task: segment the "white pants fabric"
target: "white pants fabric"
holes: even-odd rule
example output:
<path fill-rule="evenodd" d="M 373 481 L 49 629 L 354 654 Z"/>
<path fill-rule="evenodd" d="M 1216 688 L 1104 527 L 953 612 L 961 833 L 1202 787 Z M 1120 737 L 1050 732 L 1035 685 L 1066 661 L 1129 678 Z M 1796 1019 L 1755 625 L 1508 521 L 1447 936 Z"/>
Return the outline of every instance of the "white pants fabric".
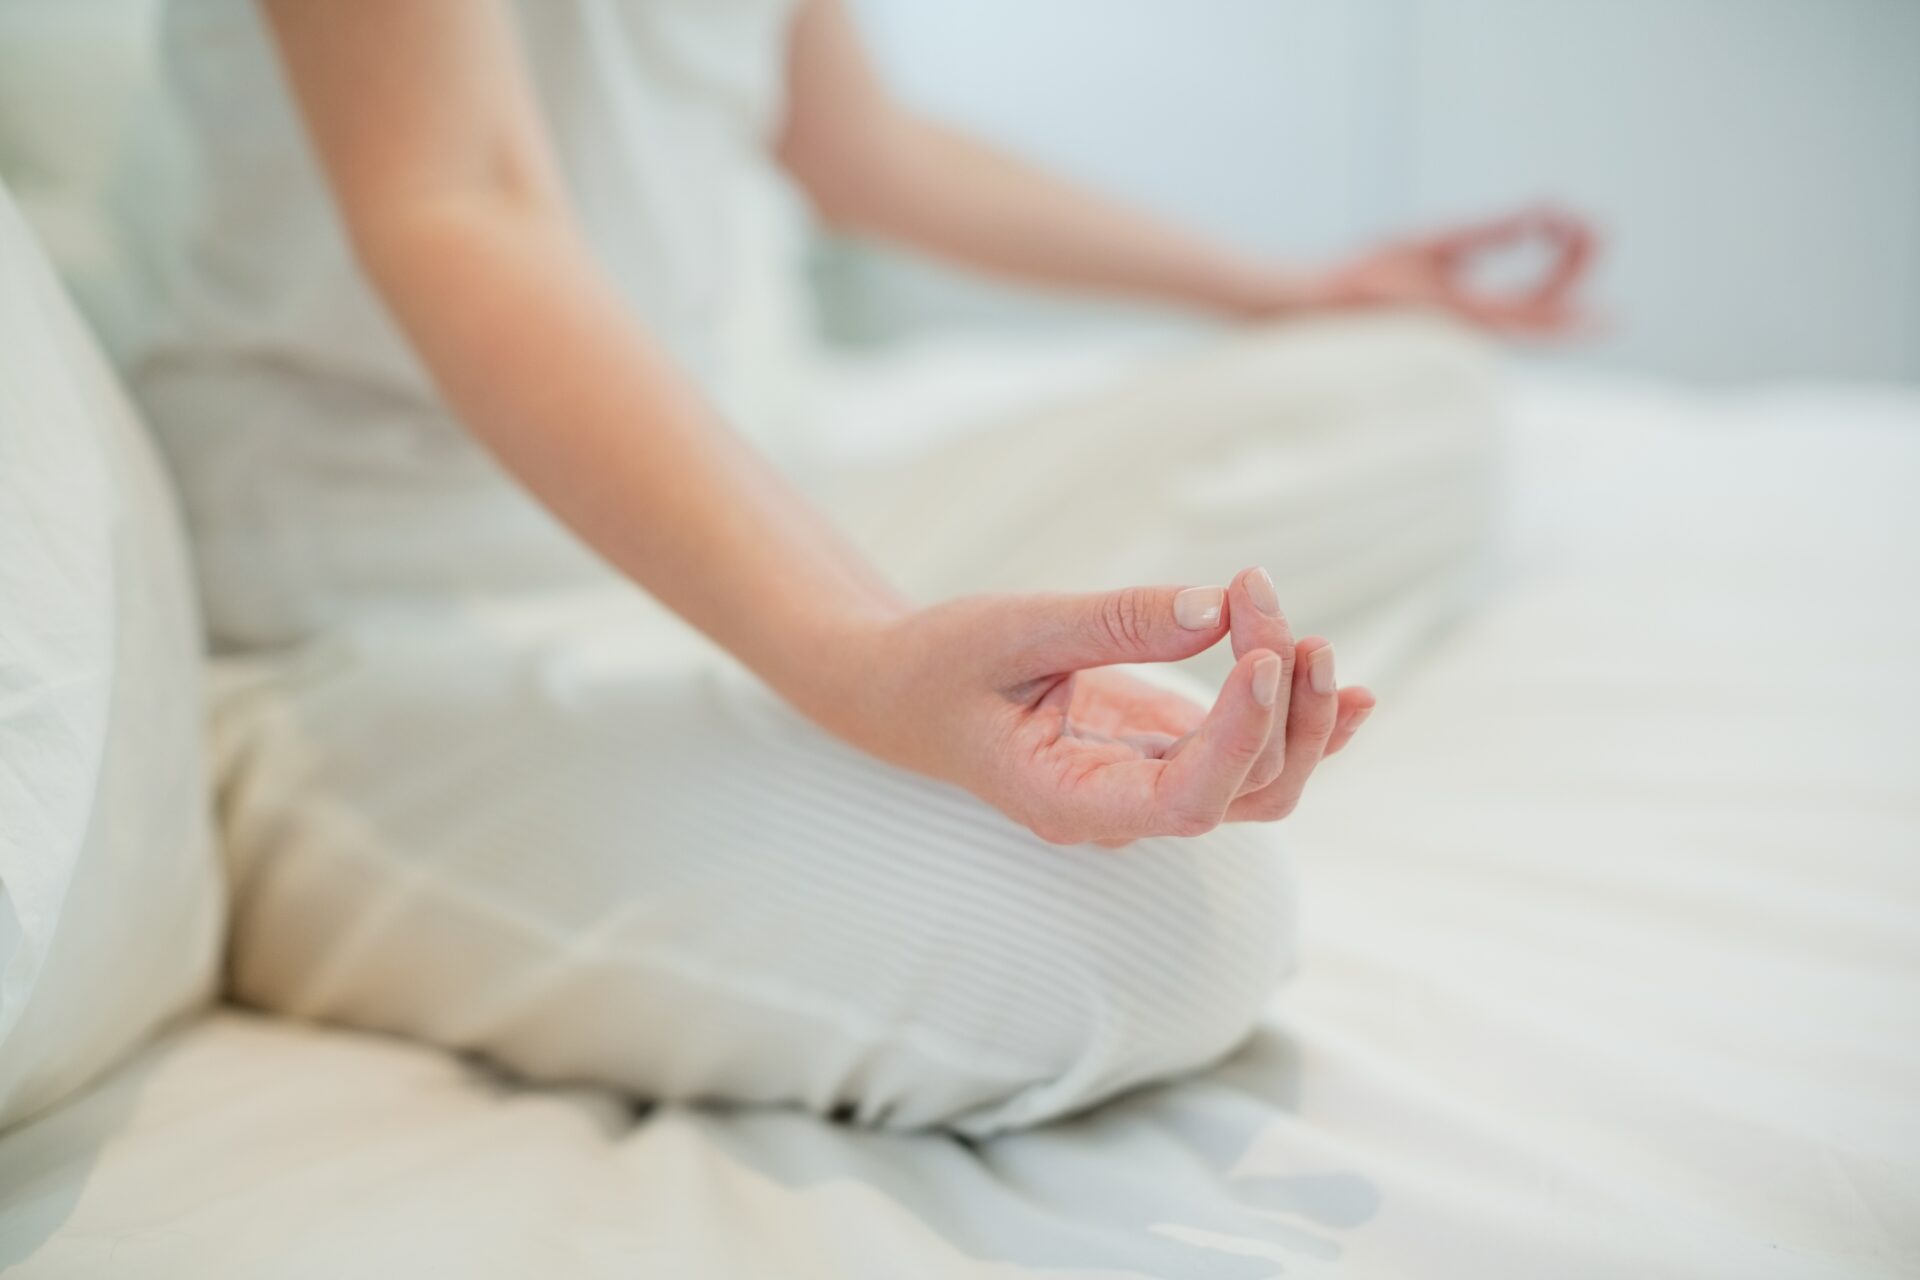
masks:
<path fill-rule="evenodd" d="M 1040 1121 L 1222 1056 L 1246 1034 L 1292 961 L 1293 909 L 1276 827 L 1234 825 L 1197 840 L 1147 840 L 1120 851 L 1048 847 L 963 792 L 866 759 L 795 716 L 743 669 L 629 587 L 611 581 L 552 591 L 419 599 L 340 619 L 298 649 L 227 664 L 217 718 L 235 906 L 230 979 L 238 997 L 287 1013 L 400 1032 L 479 1053 L 532 1078 L 614 1083 L 649 1097 L 794 1103 L 886 1126 L 948 1125 L 975 1135 Z M 834 478 L 825 488 L 838 516 L 916 591 L 1220 580 L 1240 565 L 1265 562 L 1327 617 L 1352 616 L 1468 556 L 1484 531 L 1494 432 L 1480 352 L 1438 326 L 1384 321 L 1244 337 L 1143 375 L 1123 387 L 953 439 L 926 455 Z"/>

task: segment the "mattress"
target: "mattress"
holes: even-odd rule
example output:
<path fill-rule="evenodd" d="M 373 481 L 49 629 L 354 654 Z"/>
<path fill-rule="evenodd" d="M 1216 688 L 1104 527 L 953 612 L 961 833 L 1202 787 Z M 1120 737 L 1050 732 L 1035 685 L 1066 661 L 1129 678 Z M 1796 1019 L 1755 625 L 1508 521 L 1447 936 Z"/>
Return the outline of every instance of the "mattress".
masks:
<path fill-rule="evenodd" d="M 1700 392 L 1636 381 L 1535 377 L 1517 384 L 1506 558 L 1494 589 L 1446 633 L 1430 637 L 1357 746 L 1329 767 L 1291 826 L 1305 903 L 1303 966 L 1246 1049 L 1202 1077 L 1142 1091 L 1072 1122 L 970 1145 L 946 1136 L 871 1133 L 786 1112 L 637 1106 L 594 1089 L 531 1089 L 417 1044 L 222 1010 L 179 1028 L 79 1099 L 0 1138 L 0 1264 L 21 1277 L 598 1276 L 738 1277 L 1887 1276 L 1920 1274 L 1920 475 L 1920 394 L 1866 387 Z"/>

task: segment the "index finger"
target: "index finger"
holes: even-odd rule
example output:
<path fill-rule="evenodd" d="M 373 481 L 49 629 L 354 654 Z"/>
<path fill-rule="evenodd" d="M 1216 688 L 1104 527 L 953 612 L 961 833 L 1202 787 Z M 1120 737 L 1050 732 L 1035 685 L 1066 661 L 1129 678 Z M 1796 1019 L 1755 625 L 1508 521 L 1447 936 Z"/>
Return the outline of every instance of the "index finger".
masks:
<path fill-rule="evenodd" d="M 1104 841 L 1205 834 L 1221 822 L 1273 731 L 1278 655 L 1259 650 L 1238 662 L 1203 723 L 1172 758 L 1125 760 L 1090 769 L 1077 779 L 1061 815 L 1081 839 Z"/>
<path fill-rule="evenodd" d="M 1452 261 L 1526 237 L 1538 224 L 1538 215 L 1531 209 L 1469 223 L 1435 233 L 1430 242 L 1432 248 L 1445 259 Z"/>

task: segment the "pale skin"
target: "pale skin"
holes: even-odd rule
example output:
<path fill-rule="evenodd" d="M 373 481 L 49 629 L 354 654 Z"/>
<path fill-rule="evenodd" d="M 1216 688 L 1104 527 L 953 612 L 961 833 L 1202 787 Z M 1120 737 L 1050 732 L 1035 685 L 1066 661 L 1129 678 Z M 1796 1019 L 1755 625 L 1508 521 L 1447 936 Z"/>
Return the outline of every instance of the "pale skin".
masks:
<path fill-rule="evenodd" d="M 462 422 L 544 504 L 623 573 L 752 668 L 779 695 L 826 730 L 882 760 L 961 786 L 1050 842 L 1118 845 L 1149 836 L 1198 836 L 1223 822 L 1279 820 L 1292 811 L 1319 762 L 1348 743 L 1375 703 L 1365 688 L 1337 688 L 1330 644 L 1292 636 L 1265 572 L 1248 568 L 1223 587 L 1144 586 L 1100 594 L 972 597 L 921 608 L 906 600 L 715 413 L 606 282 L 575 227 L 503 0 L 262 0 L 291 84 L 360 263 Z M 1250 316 L 1388 304 L 1439 307 L 1497 331 L 1550 334 L 1579 322 L 1572 298 L 1592 248 L 1578 220 L 1545 211 L 1396 244 L 1326 271 L 1291 271 L 1250 259 L 1071 186 L 899 106 L 873 72 L 840 0 L 807 0 L 793 27 L 788 112 L 777 154 L 827 220 L 1006 276 Z M 1110 668 L 1184 659 L 1225 640 L 1238 660 L 1209 709 Z M 1532 236 L 1555 246 L 1555 263 L 1536 285 L 1496 296 L 1470 287 L 1464 267 L 1475 253 Z"/>

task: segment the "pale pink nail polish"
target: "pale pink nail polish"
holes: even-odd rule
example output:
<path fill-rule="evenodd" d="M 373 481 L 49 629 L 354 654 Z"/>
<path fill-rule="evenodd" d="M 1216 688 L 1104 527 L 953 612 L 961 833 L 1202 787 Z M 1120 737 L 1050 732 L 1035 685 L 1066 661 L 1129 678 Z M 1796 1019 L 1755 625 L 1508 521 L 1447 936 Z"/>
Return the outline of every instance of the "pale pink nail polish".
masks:
<path fill-rule="evenodd" d="M 1174 612 L 1177 623 L 1184 629 L 1207 630 L 1216 627 L 1221 619 L 1225 596 L 1224 589 L 1219 587 L 1196 587 L 1181 591 L 1174 597 Z"/>
<path fill-rule="evenodd" d="M 1251 689 L 1254 702 L 1263 708 L 1272 707 L 1276 701 L 1282 670 L 1282 663 L 1279 657 L 1270 654 L 1257 660 L 1254 664 Z"/>
<path fill-rule="evenodd" d="M 1309 661 L 1309 683 L 1313 692 L 1322 695 L 1332 694 L 1335 690 L 1335 675 L 1333 651 L 1331 645 L 1314 651 Z"/>
<path fill-rule="evenodd" d="M 1275 586 L 1268 572 L 1262 568 L 1255 568 L 1244 578 L 1247 593 L 1257 610 L 1270 617 L 1279 615 L 1280 607 Z"/>

